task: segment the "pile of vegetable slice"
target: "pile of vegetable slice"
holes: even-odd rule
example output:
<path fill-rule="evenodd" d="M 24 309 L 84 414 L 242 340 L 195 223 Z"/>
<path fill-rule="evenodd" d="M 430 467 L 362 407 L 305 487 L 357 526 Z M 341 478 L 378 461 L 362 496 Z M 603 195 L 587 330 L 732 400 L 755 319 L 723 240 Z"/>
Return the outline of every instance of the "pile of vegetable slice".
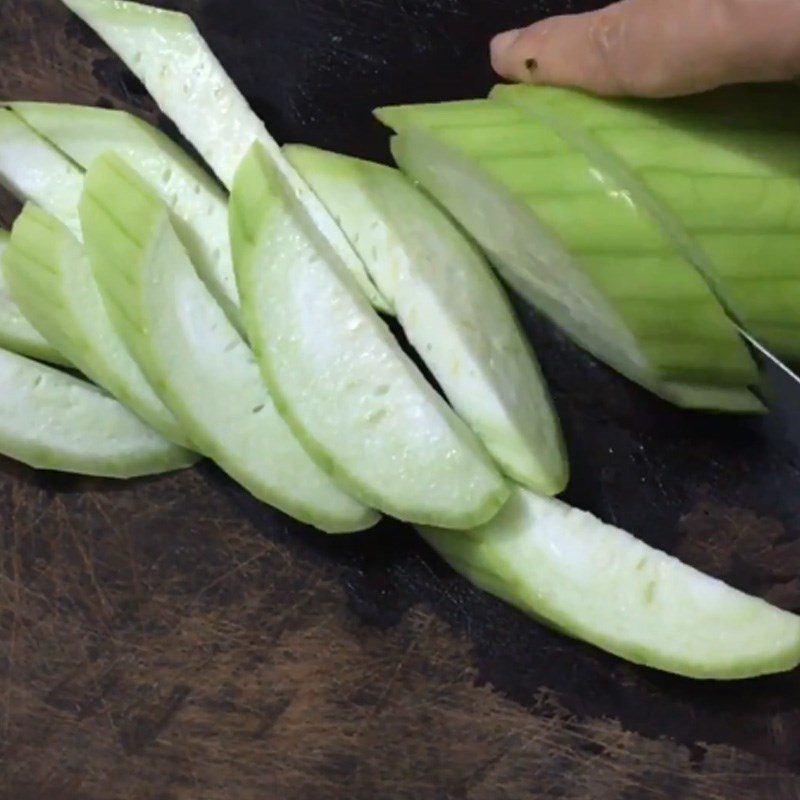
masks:
<path fill-rule="evenodd" d="M 120 478 L 181 469 L 206 456 L 262 501 L 330 534 L 366 530 L 386 514 L 411 523 L 446 560 L 475 584 L 548 624 L 637 663 L 692 677 L 732 679 L 792 669 L 800 663 L 800 618 L 723 584 L 554 498 L 567 486 L 569 471 L 560 425 L 537 361 L 493 268 L 579 344 L 630 379 L 682 407 L 722 412 L 763 413 L 759 371 L 734 323 L 740 320 L 788 359 L 798 355 L 800 270 L 787 255 L 800 239 L 798 161 L 783 130 L 771 130 L 772 158 L 759 157 L 760 132 L 725 128 L 725 113 L 614 103 L 559 90 L 499 86 L 488 99 L 380 109 L 377 114 L 393 131 L 396 162 L 426 193 L 396 169 L 306 147 L 278 147 L 186 15 L 119 0 L 63 0 L 117 52 L 201 156 L 224 188 L 166 135 L 122 111 L 13 101 L 0 111 L 0 181 L 26 204 L 9 234 L 0 231 L 0 452 L 34 467 Z M 393 315 L 441 390 L 434 388 L 380 315 Z M 752 181 L 763 187 L 768 203 L 749 190 Z"/>

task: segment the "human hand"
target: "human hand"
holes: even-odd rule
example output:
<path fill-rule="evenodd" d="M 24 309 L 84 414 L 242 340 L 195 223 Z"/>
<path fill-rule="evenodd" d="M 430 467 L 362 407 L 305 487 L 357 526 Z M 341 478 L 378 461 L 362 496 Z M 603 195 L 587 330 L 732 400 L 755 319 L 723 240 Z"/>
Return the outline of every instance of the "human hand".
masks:
<path fill-rule="evenodd" d="M 492 67 L 510 81 L 576 87 L 596 94 L 663 97 L 692 94 L 728 84 L 788 80 L 800 76 L 800 0 L 622 0 L 602 9 L 582 14 L 551 17 L 526 28 L 500 34 L 491 42 Z"/>

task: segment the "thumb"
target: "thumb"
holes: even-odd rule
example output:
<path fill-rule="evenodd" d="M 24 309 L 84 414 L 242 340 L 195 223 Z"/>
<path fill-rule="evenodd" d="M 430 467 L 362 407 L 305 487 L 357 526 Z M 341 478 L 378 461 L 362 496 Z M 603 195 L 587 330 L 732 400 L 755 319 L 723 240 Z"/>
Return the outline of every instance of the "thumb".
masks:
<path fill-rule="evenodd" d="M 796 0 L 622 0 L 597 11 L 549 18 L 524 29 L 502 33 L 491 42 L 492 67 L 503 77 L 513 81 L 575 87 L 599 94 L 660 97 L 690 94 L 734 83 L 788 80 L 800 74 L 800 2 Z"/>

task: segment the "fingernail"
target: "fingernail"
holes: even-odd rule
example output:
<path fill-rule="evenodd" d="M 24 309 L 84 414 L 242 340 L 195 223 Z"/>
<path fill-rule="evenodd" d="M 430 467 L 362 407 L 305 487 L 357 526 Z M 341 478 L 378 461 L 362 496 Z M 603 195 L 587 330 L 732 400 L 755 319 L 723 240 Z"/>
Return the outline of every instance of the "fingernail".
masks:
<path fill-rule="evenodd" d="M 520 36 L 524 29 L 520 28 L 507 31 L 497 35 L 493 39 L 491 43 L 492 50 L 496 53 L 505 51 L 513 45 Z"/>

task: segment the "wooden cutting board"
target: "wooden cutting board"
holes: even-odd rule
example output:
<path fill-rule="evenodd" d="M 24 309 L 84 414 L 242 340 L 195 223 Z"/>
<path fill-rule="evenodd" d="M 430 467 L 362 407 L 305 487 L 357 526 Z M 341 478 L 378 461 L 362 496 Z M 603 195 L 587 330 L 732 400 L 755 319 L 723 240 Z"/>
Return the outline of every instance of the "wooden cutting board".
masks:
<path fill-rule="evenodd" d="M 0 530 L 3 572 L 0 593 L 0 796 L 5 800 L 469 800 L 696 798 L 706 800 L 800 798 L 800 681 L 796 675 L 723 685 L 686 681 L 635 667 L 552 632 L 471 588 L 451 572 L 404 526 L 388 523 L 365 535 L 333 538 L 314 533 L 254 501 L 208 464 L 181 475 L 122 485 L 32 472 L 6 461 L 0 465 Z M 519 311 L 539 352 L 569 440 L 574 477 L 566 498 L 702 569 L 792 610 L 800 610 L 800 419 L 786 386 L 777 385 L 776 411 L 765 420 L 739 420 L 687 414 L 667 407 L 578 351 L 522 304 Z M 190 11 L 227 68 L 280 141 L 302 141 L 364 156 L 387 158 L 386 135 L 368 114 L 378 104 L 475 96 L 492 85 L 485 46 L 491 32 L 550 13 L 577 9 L 577 4 L 512 0 L 186 0 L 169 5 Z M 60 100 L 127 108 L 166 126 L 139 85 L 101 43 L 54 0 L 2 0 L 0 30 L 0 98 Z M 15 206 L 4 197 L 1 217 L 9 225 Z"/>

